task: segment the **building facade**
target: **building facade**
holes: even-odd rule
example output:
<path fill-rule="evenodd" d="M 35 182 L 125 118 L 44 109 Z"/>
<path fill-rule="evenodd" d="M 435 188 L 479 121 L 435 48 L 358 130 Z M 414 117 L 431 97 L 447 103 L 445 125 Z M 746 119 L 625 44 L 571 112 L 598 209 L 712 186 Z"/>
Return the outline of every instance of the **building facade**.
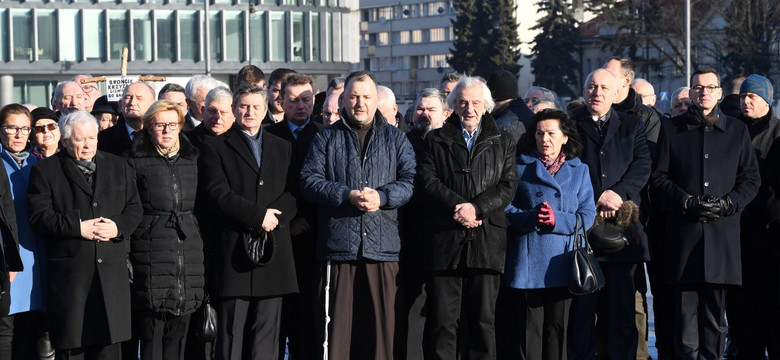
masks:
<path fill-rule="evenodd" d="M 412 103 L 419 91 L 424 88 L 437 87 L 444 73 L 454 71 L 447 61 L 454 38 L 454 34 L 451 21 L 455 19 L 456 13 L 451 0 L 442 1 L 406 0 L 391 2 L 384 0 L 360 0 L 360 64 L 355 68 L 373 72 L 379 84 L 387 86 L 393 90 L 400 108 L 404 108 Z"/>
<path fill-rule="evenodd" d="M 361 58 L 355 46 L 359 41 L 358 0 L 211 0 L 207 15 L 203 0 L 146 0 L 128 1 L 122 0 L 20 1 L 8 0 L 0 3 L 0 28 L 5 35 L 0 38 L 0 104 L 12 102 L 31 103 L 41 106 L 49 106 L 49 97 L 57 83 L 78 74 L 90 74 L 95 76 L 120 74 L 122 47 L 129 47 L 128 74 L 166 76 L 185 81 L 191 75 L 208 73 L 227 84 L 242 66 L 252 63 L 267 72 L 280 67 L 290 68 L 314 76 L 319 84 L 325 84 L 329 78 L 345 75 Z"/>

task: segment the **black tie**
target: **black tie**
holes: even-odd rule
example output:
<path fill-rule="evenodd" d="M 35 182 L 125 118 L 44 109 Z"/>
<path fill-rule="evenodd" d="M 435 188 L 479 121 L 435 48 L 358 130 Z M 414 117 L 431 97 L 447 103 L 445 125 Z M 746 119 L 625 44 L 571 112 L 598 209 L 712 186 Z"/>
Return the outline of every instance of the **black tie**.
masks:
<path fill-rule="evenodd" d="M 297 140 L 302 132 L 303 132 L 303 128 L 302 127 L 298 127 L 300 128 L 296 128 L 293 132 L 294 134 L 294 138 Z"/>

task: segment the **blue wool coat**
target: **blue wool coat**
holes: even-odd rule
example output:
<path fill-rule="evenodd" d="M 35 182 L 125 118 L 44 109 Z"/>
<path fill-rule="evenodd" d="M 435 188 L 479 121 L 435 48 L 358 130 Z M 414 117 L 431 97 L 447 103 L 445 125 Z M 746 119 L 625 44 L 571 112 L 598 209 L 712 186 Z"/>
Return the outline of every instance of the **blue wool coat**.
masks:
<path fill-rule="evenodd" d="M 577 214 L 583 214 L 586 229 L 592 225 L 595 217 L 595 206 L 588 166 L 577 158 L 566 160 L 554 177 L 550 175 L 539 159 L 529 154 L 522 154 L 517 159 L 517 169 L 520 180 L 515 197 L 505 211 L 511 224 L 508 230 L 508 235 L 505 272 L 502 277 L 502 286 L 524 289 L 548 288 L 566 286 L 568 282 L 573 234 L 575 230 Z M 554 228 L 536 226 L 540 206 L 546 200 L 555 212 L 556 222 Z"/>
<path fill-rule="evenodd" d="M 17 273 L 15 280 L 11 285 L 11 304 L 9 314 L 13 314 L 33 310 L 43 310 L 46 306 L 46 285 L 45 281 L 46 267 L 45 245 L 44 241 L 33 233 L 28 220 L 28 212 L 27 191 L 31 168 L 41 159 L 32 155 L 25 159 L 21 167 L 6 150 L 2 150 L 1 157 L 9 178 L 15 211 L 19 237 L 19 252 L 25 269 Z"/>

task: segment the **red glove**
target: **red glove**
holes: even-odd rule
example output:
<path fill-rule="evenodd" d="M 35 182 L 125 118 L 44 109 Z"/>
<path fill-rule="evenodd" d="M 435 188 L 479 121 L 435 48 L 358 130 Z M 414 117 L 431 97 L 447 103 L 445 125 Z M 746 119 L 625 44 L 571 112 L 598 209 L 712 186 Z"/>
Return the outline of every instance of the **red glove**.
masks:
<path fill-rule="evenodd" d="M 547 202 L 543 202 L 540 208 L 537 222 L 537 226 L 541 227 L 542 226 L 546 226 L 555 227 L 555 213 Z"/>

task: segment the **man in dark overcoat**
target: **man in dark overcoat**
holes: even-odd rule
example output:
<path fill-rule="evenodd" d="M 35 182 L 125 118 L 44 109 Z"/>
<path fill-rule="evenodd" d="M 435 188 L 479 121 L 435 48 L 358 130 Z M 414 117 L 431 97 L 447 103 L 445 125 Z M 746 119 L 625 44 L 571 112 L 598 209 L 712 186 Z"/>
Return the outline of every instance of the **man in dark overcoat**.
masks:
<path fill-rule="evenodd" d="M 687 112 L 662 124 L 653 172 L 653 194 L 655 201 L 665 206 L 663 258 L 665 281 L 672 286 L 671 290 L 674 306 L 674 359 L 722 359 L 725 339 L 725 300 L 727 287 L 742 284 L 740 240 L 740 214 L 756 194 L 760 183 L 759 170 L 749 132 L 745 124 L 722 113 L 718 107 L 718 101 L 722 95 L 719 76 L 714 69 L 699 69 L 691 78 L 691 93 L 692 105 Z"/>
<path fill-rule="evenodd" d="M 119 101 L 120 117 L 117 124 L 99 133 L 99 150 L 119 156 L 130 149 L 136 132 L 142 130 L 143 126 L 142 118 L 148 109 L 155 100 L 155 92 L 150 86 L 142 82 L 136 82 L 129 85 L 124 89 L 122 97 Z"/>
<path fill-rule="evenodd" d="M 596 69 L 587 77 L 583 90 L 586 106 L 571 115 L 582 137 L 583 149 L 581 160 L 588 165 L 598 214 L 603 218 L 614 218 L 625 200 L 641 205 L 640 192 L 650 177 L 651 161 L 643 120 L 628 114 L 616 112 L 612 106 L 617 96 L 617 79 L 605 69 Z M 634 274 L 638 265 L 649 259 L 647 240 L 641 225 L 638 221 L 630 244 L 617 253 L 600 256 L 599 260 L 606 278 L 606 288 L 599 293 L 574 297 L 572 303 L 569 350 L 570 359 L 593 359 L 595 351 L 594 330 L 595 316 L 598 312 L 598 326 L 600 337 L 606 341 L 606 353 L 599 356 L 611 359 L 630 359 L 636 356 L 638 336 L 635 324 L 635 295 Z"/>
<path fill-rule="evenodd" d="M 518 181 L 518 175 L 515 165 L 516 140 L 507 132 L 501 130 L 490 114 L 494 105 L 489 88 L 477 78 L 464 76 L 459 80 L 447 102 L 454 112 L 442 127 L 426 135 L 427 148 L 420 162 L 419 182 L 423 187 L 422 194 L 427 198 L 425 231 L 429 234 L 426 252 L 431 277 L 428 284 L 431 328 L 431 344 L 426 350 L 426 359 L 456 359 L 459 351 L 458 334 L 467 331 L 464 358 L 492 359 L 496 357 L 495 328 L 495 305 L 499 289 L 500 275 L 504 269 L 506 245 L 506 228 L 510 225 L 504 210 L 514 196 Z"/>
<path fill-rule="evenodd" d="M 299 294 L 288 296 L 284 299 L 283 309 L 281 345 L 286 343 L 285 339 L 289 337 L 289 353 L 294 358 L 314 358 L 321 345 L 321 337 L 315 334 L 315 314 L 319 315 L 315 307 L 315 295 L 314 290 L 318 283 L 315 249 L 317 230 L 316 205 L 305 200 L 299 190 L 300 174 L 306 153 L 314 137 L 325 126 L 312 120 L 314 98 L 312 77 L 304 74 L 294 73 L 284 79 L 281 85 L 280 95 L 284 112 L 284 120 L 266 127 L 269 133 L 276 135 L 290 143 L 292 150 L 291 164 L 287 177 L 291 192 L 295 198 L 298 211 L 296 217 L 289 223 L 299 289 Z"/>
<path fill-rule="evenodd" d="M 141 220 L 142 209 L 135 183 L 134 173 L 123 159 L 97 150 L 98 121 L 85 111 L 77 111 L 61 119 L 60 126 L 65 149 L 37 164 L 31 171 L 28 193 L 30 224 L 33 230 L 47 241 L 49 314 L 52 345 L 63 359 L 119 359 L 121 350 L 120 342 L 131 338 L 130 289 L 128 269 L 129 238 Z"/>
<path fill-rule="evenodd" d="M 267 101 L 264 91 L 255 84 L 238 89 L 233 101 L 233 109 L 236 120 L 232 128 L 220 136 L 206 140 L 201 150 L 199 190 L 215 216 L 209 248 L 214 254 L 214 263 L 210 264 L 210 293 L 218 299 L 217 310 L 219 316 L 216 358 L 221 360 L 260 359 L 277 359 L 280 350 L 278 344 L 282 296 L 298 292 L 288 224 L 296 214 L 295 199 L 287 190 L 287 170 L 292 156 L 289 143 L 261 129 L 260 125 L 265 115 Z M 273 254 L 267 264 L 259 265 L 250 258 L 245 247 L 246 234 L 256 234 L 266 232 L 273 242 Z"/>

